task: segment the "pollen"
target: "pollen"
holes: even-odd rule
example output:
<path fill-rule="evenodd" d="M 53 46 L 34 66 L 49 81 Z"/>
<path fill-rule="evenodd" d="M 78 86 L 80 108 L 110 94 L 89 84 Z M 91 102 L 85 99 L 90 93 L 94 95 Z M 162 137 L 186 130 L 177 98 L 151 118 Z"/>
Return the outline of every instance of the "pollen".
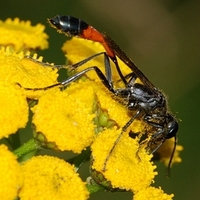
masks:
<path fill-rule="evenodd" d="M 83 82 L 81 81 L 77 83 L 72 83 L 66 90 L 61 91 L 57 88 L 49 90 L 40 98 L 38 104 L 33 109 L 34 114 L 33 121 L 36 127 L 36 132 L 40 132 L 44 134 L 48 142 L 54 142 L 59 150 L 71 150 L 77 153 L 79 153 L 88 146 L 90 145 L 94 138 L 94 129 L 95 127 L 93 123 L 94 114 L 92 112 L 92 108 L 95 97 L 94 91 L 91 86 L 91 82 Z"/>
<path fill-rule="evenodd" d="M 168 166 L 170 158 L 171 158 L 173 149 L 174 147 L 174 138 L 172 138 L 167 140 L 166 140 L 162 146 L 157 150 L 157 152 L 159 155 L 159 160 L 165 164 L 165 166 Z M 171 165 L 175 164 L 176 163 L 180 163 L 182 160 L 180 156 L 180 152 L 183 151 L 183 146 L 179 145 L 177 145 L 176 148 L 175 153 L 174 153 Z"/>
<path fill-rule="evenodd" d="M 24 176 L 24 184 L 21 190 L 19 195 L 21 200 L 25 200 L 27 199 L 31 200 L 40 199 L 52 199 L 56 200 L 65 199 L 77 200 L 77 199 L 81 200 L 85 200 L 89 198 L 89 194 L 87 190 L 84 182 L 80 179 L 79 175 L 75 172 L 74 167 L 69 164 L 63 160 L 52 156 L 38 156 L 32 158 L 24 163 L 23 162 L 22 168 Z"/>
<path fill-rule="evenodd" d="M 19 18 L 16 18 L 13 20 L 9 18 L 4 22 L 5 21 L 0 21 L 0 45 L 3 46 L 9 46 L 13 48 L 16 51 L 36 49 L 45 49 L 49 46 L 48 45 L 47 39 L 48 37 L 46 33 L 44 33 L 45 26 L 41 24 L 37 24 L 36 26 L 32 26 L 30 21 L 22 21 L 21 22 Z"/>
<path fill-rule="evenodd" d="M 23 88 L 42 88 L 48 85 L 52 84 L 57 83 L 57 79 L 58 75 L 57 72 L 58 70 L 51 65 L 46 66 L 46 64 L 42 62 L 38 59 L 37 59 L 35 55 L 35 58 L 28 57 L 22 53 L 11 52 L 9 47 L 0 49 L 0 72 L 2 79 L 2 81 L 19 85 Z M 42 94 L 44 93 L 44 90 L 37 91 L 31 90 L 24 90 L 25 95 L 29 98 L 37 98 Z"/>
<path fill-rule="evenodd" d="M 131 139 L 125 131 L 123 134 L 121 129 L 118 130 L 114 129 L 107 129 L 98 135 L 91 147 L 92 151 L 92 155 L 93 161 L 92 169 L 102 173 L 107 180 L 111 182 L 113 188 L 118 188 L 126 190 L 131 190 L 135 193 L 143 188 L 150 186 L 157 172 L 154 171 L 156 167 L 151 161 L 152 155 L 149 155 L 144 148 L 139 147 L 138 139 Z M 120 134 L 122 134 L 120 138 L 119 137 Z"/>
<path fill-rule="evenodd" d="M 149 187 L 144 189 L 143 189 L 139 191 L 139 192 L 134 195 L 134 200 L 142 200 L 146 199 L 151 200 L 173 200 L 171 199 L 175 196 L 173 194 L 169 195 L 165 193 L 164 192 L 161 188 Z"/>
<path fill-rule="evenodd" d="M 6 83 L 1 80 L 0 83 L 0 97 L 1 95 L 0 102 L 0 111 L 1 109 L 0 122 L 1 126 L 0 133 L 0 138 L 6 137 L 6 138 L 11 134 L 15 133 L 19 128 L 23 128 L 25 127 L 28 120 L 28 106 L 26 101 L 26 97 L 23 93 L 23 91 L 19 86 L 12 84 Z"/>
<path fill-rule="evenodd" d="M 5 145 L 0 145 L 0 189 L 1 200 L 11 200 L 16 199 L 16 198 L 18 195 L 18 193 L 22 186 L 23 182 L 23 177 L 20 164 L 17 161 L 17 159 L 12 152 L 11 153 Z"/>
<path fill-rule="evenodd" d="M 105 50 L 102 45 L 98 42 L 94 42 L 89 40 L 85 40 L 80 38 L 73 37 L 71 40 L 67 40 L 64 44 L 62 48 L 63 51 L 68 59 L 70 63 L 74 64 L 78 61 L 83 60 L 99 52 L 105 52 Z M 96 57 L 91 60 L 83 65 L 79 68 L 78 67 L 78 71 L 82 71 L 84 69 L 93 66 L 97 66 L 104 74 L 105 72 L 105 65 L 104 54 L 101 55 Z M 113 80 L 111 81 L 118 81 L 120 77 L 119 76 L 116 70 L 115 64 L 111 62 L 110 64 L 112 71 L 112 76 Z M 118 59 L 118 60 L 120 67 L 124 74 L 127 74 L 131 72 L 131 71 L 122 61 Z M 99 80 L 99 78 L 95 72 L 93 71 L 92 71 L 86 74 L 90 77 L 90 78 L 95 80 Z"/>

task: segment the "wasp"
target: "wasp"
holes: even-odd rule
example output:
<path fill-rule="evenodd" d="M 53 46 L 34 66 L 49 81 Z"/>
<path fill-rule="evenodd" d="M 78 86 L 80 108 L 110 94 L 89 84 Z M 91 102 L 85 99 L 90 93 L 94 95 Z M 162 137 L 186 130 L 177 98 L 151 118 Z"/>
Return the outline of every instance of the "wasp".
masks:
<path fill-rule="evenodd" d="M 51 26 L 59 32 L 71 37 L 76 36 L 101 43 L 106 51 L 104 52 L 100 52 L 72 66 L 75 68 L 81 65 L 99 55 L 104 54 L 105 66 L 105 75 L 97 66 L 89 67 L 63 81 L 45 88 L 46 89 L 59 85 L 63 85 L 64 86 L 76 80 L 89 71 L 94 70 L 105 86 L 108 90 L 120 99 L 123 99 L 123 103 L 125 102 L 127 109 L 133 113 L 129 121 L 123 126 L 121 134 L 117 138 L 106 159 L 103 170 L 106 171 L 106 164 L 115 147 L 122 136 L 135 119 L 142 119 L 154 129 L 151 138 L 148 142 L 148 146 L 151 150 L 153 145 L 154 147 L 152 153 L 156 152 L 166 140 L 174 137 L 174 146 L 168 166 L 169 170 L 176 147 L 178 127 L 178 123 L 174 116 L 169 111 L 165 95 L 156 87 L 148 79 L 138 68 L 132 61 L 108 35 L 100 32 L 90 25 L 80 19 L 70 16 L 62 16 L 58 15 L 53 18 L 47 19 Z M 124 84 L 124 88 L 114 88 L 112 78 L 112 70 L 110 64 L 110 59 L 114 64 L 121 80 Z M 131 73 L 127 75 L 123 75 L 117 60 L 117 57 L 131 69 Z M 135 82 L 138 77 L 142 83 Z"/>

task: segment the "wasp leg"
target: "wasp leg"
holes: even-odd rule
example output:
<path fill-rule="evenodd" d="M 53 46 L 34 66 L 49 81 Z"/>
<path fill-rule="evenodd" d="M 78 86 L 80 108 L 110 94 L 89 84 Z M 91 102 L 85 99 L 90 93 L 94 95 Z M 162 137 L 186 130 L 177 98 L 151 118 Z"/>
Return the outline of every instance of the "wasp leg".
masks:
<path fill-rule="evenodd" d="M 107 53 L 103 52 L 101 52 L 96 54 L 95 54 L 77 63 L 70 65 L 71 67 L 75 69 L 83 65 L 94 58 L 99 56 L 103 54 L 105 55 Z"/>
<path fill-rule="evenodd" d="M 46 63 L 45 63 L 34 58 L 28 55 L 27 55 L 23 58 L 26 58 L 33 61 L 34 62 L 39 64 L 45 67 L 57 68 L 52 64 Z"/>
<path fill-rule="evenodd" d="M 68 68 L 75 69 L 79 67 L 88 62 L 94 58 L 99 56 L 103 54 L 105 55 L 107 53 L 103 52 L 101 52 L 96 54 L 95 54 L 77 63 L 70 65 L 54 65 L 47 63 L 45 63 L 36 59 L 33 58 L 33 57 L 26 55 L 25 58 L 29 59 L 36 63 L 38 63 L 46 67 L 59 68 Z"/>
<path fill-rule="evenodd" d="M 137 111 L 134 116 L 130 119 L 122 129 L 121 133 L 119 134 L 113 145 L 108 154 L 108 155 L 105 160 L 102 170 L 104 172 L 106 171 L 106 167 L 107 163 L 111 156 L 111 155 L 113 152 L 116 146 L 120 140 L 123 135 L 123 133 L 125 133 L 130 125 L 132 124 L 135 119 L 139 116 L 142 111 L 143 110 L 137 110 Z"/>
<path fill-rule="evenodd" d="M 113 86 L 110 80 L 109 82 L 108 80 L 103 73 L 98 67 L 94 66 L 92 67 L 87 68 L 80 72 L 79 72 L 76 74 L 70 77 L 63 81 L 46 87 L 40 88 L 25 88 L 23 89 L 30 90 L 35 90 L 33 91 L 40 90 L 45 90 L 58 86 L 65 86 L 78 79 L 83 75 L 92 70 L 95 70 L 96 73 L 101 80 L 102 82 L 108 89 L 110 91 L 113 93 L 115 93 L 115 89 L 114 91 Z"/>

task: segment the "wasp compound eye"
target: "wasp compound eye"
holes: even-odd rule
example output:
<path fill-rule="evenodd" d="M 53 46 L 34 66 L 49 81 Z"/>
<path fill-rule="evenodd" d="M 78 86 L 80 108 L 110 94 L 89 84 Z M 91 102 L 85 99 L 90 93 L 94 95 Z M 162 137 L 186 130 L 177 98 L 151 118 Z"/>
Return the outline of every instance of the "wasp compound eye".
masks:
<path fill-rule="evenodd" d="M 168 128 L 168 132 L 165 138 L 168 139 L 169 139 L 176 136 L 176 135 L 178 131 L 179 126 L 176 120 L 171 116 L 171 121 L 168 122 L 167 127 Z"/>

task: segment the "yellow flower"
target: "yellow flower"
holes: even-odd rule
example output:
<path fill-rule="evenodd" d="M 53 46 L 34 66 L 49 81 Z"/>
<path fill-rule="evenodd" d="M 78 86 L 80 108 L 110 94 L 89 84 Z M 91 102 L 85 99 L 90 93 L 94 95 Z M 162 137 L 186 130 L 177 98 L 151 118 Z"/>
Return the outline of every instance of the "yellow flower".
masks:
<path fill-rule="evenodd" d="M 92 85 L 94 88 L 94 90 L 100 103 L 102 108 L 106 109 L 110 117 L 110 119 L 113 119 L 117 123 L 119 127 L 123 127 L 130 119 L 130 113 L 126 107 L 121 103 L 119 101 L 116 96 L 113 95 L 103 84 L 100 80 L 95 80 L 92 84 Z M 137 125 L 136 127 L 135 124 L 130 124 L 132 125 L 128 128 L 130 129 L 133 128 L 135 133 L 139 132 L 142 128 L 145 129 L 144 124 L 141 128 L 141 120 L 139 120 L 139 126 L 139 130 Z M 135 123 L 138 122 L 138 120 L 135 120 Z M 133 114 L 132 112 L 131 114 Z"/>
<path fill-rule="evenodd" d="M 121 131 L 116 129 L 112 130 L 106 130 L 98 135 L 91 147 L 92 149 L 93 162 L 92 167 L 93 172 L 97 171 L 103 174 L 106 179 L 111 182 L 112 187 L 129 190 L 131 189 L 134 193 L 149 186 L 153 181 L 154 177 L 158 172 L 154 172 L 155 167 L 151 161 L 152 155 L 148 154 L 145 149 L 147 143 L 144 143 L 141 148 L 139 145 L 138 138 L 133 139 L 128 136 L 129 131 L 132 130 L 134 134 L 149 131 L 147 141 L 151 138 L 151 133 L 152 129 L 148 127 L 149 125 L 141 120 L 134 120 L 127 132 L 123 134 L 122 138 L 116 142 L 117 138 Z M 87 76 L 91 79 L 95 80 L 93 86 L 99 102 L 102 108 L 108 111 L 109 118 L 115 121 L 118 127 L 122 127 L 130 120 L 130 116 L 134 114 L 128 111 L 128 109 L 123 105 L 119 103 L 120 99 L 113 95 L 103 84 L 95 72 L 88 72 Z M 68 55 L 66 55 L 70 63 L 77 63 L 77 61 L 83 60 L 96 53 L 105 51 L 101 44 L 75 37 L 65 43 L 62 49 Z M 104 74 L 105 68 L 103 56 L 98 57 L 93 59 L 77 69 L 77 71 L 81 71 L 86 68 L 93 66 L 96 66 L 101 69 Z M 115 66 L 111 63 L 111 69 L 113 73 L 113 81 L 115 87 L 125 87 L 122 85 L 118 84 L 119 77 L 116 72 Z M 125 76 L 131 72 L 129 68 L 119 60 L 120 68 Z M 181 150 L 178 145 L 175 153 L 175 157 L 174 161 L 181 161 L 177 154 L 177 152 Z M 97 180 L 100 176 L 95 180 L 101 184 L 101 180 Z M 113 145 L 115 145 L 114 150 L 111 152 Z M 141 82 L 138 78 L 135 82 Z M 168 143 L 168 139 L 164 142 Z M 168 162 L 169 160 L 169 153 L 168 155 Z"/>
<path fill-rule="evenodd" d="M 135 192 L 147 187 L 152 183 L 154 178 L 157 173 L 153 170 L 157 167 L 151 162 L 152 154 L 149 155 L 144 148 L 140 148 L 139 145 L 138 138 L 134 139 L 130 138 L 127 132 L 124 132 L 122 136 L 118 142 L 117 138 L 121 133 L 121 129 L 118 130 L 114 129 L 107 129 L 98 135 L 91 147 L 92 151 L 93 162 L 92 169 L 97 171 L 103 173 L 106 179 L 111 182 L 112 187 L 117 188 L 128 190 Z M 113 145 L 115 145 L 113 151 L 111 152 Z"/>
<path fill-rule="evenodd" d="M 24 128 L 28 120 L 28 106 L 26 101 L 26 97 L 23 93 L 23 90 L 18 86 L 8 82 L 3 82 L 1 79 L 0 84 L 0 97 L 1 95 L 0 102 L 0 111 L 1 109 L 0 122 L 1 126 L 0 133 L 0 139 L 4 137 L 8 137 L 10 134 L 14 133 L 20 128 Z"/>
<path fill-rule="evenodd" d="M 48 142 L 54 142 L 59 150 L 71 150 L 77 153 L 79 153 L 85 148 L 90 145 L 93 140 L 94 136 L 94 126 L 93 122 L 94 114 L 92 114 L 92 109 L 95 98 L 94 90 L 91 85 L 93 83 L 85 81 L 87 82 L 73 83 L 66 89 L 60 92 L 60 89 L 56 88 L 47 91 L 39 100 L 38 104 L 32 109 L 34 114 L 33 121 L 36 127 L 36 132 L 40 132 L 44 134 Z"/>
<path fill-rule="evenodd" d="M 69 164 L 63 160 L 50 156 L 38 156 L 32 158 L 26 162 L 22 164 L 22 168 L 24 175 L 24 185 L 20 191 L 19 196 L 21 200 L 31 199 L 35 200 L 36 199 L 40 200 L 41 199 L 52 200 L 50 199 L 58 200 L 63 199 L 78 200 L 76 199 L 83 200 L 89 198 L 89 194 L 87 190 L 84 182 L 82 181 L 77 173 L 75 173 L 74 167 Z"/>
<path fill-rule="evenodd" d="M 2 81 L 10 83 L 15 84 L 19 83 L 22 87 L 31 88 L 42 88 L 49 85 L 56 83 L 57 81 L 58 74 L 57 73 L 57 69 L 54 69 L 53 66 L 47 66 L 43 63 L 39 61 L 42 61 L 36 57 L 33 59 L 26 57 L 22 52 L 20 53 L 11 52 L 9 48 L 3 48 L 1 49 L 0 50 L 0 73 Z M 25 95 L 29 98 L 38 98 L 45 91 L 38 91 L 24 90 Z"/>
<path fill-rule="evenodd" d="M 74 37 L 70 40 L 66 41 L 62 48 L 63 52 L 65 53 L 67 58 L 69 62 L 74 64 L 87 58 L 97 53 L 104 52 L 105 52 L 105 50 L 100 43 L 82 39 Z M 93 59 L 77 69 L 78 71 L 82 71 L 84 69 L 89 67 L 96 66 L 101 69 L 104 74 L 105 74 L 104 54 L 99 56 Z M 121 69 L 125 75 L 130 73 L 131 71 L 122 61 L 118 59 L 118 62 Z M 115 67 L 113 63 L 111 62 L 112 73 L 112 77 L 113 81 L 119 80 L 120 79 Z M 99 81 L 99 78 L 96 73 L 93 71 L 86 74 L 93 79 L 98 79 Z"/>
<path fill-rule="evenodd" d="M 139 191 L 139 192 L 135 194 L 133 199 L 136 200 L 148 200 L 146 199 L 151 200 L 173 200 L 171 199 L 175 196 L 173 194 L 169 195 L 163 192 L 164 191 L 160 188 L 148 187 L 149 188 L 145 188 Z"/>
<path fill-rule="evenodd" d="M 1 97 L 0 101 L 1 111 L 0 121 L 1 125 L 0 138 L 4 137 L 8 137 L 8 135 L 16 132 L 20 128 L 24 128 L 28 120 L 28 107 L 26 97 L 31 98 L 37 98 L 46 91 L 41 90 L 37 91 L 29 90 L 24 90 L 16 84 L 20 84 L 22 87 L 35 88 L 41 88 L 52 84 L 57 82 L 57 69 L 53 69 L 53 66 L 47 66 L 39 61 L 42 59 L 32 59 L 25 57 L 23 53 L 19 53 L 11 52 L 9 48 L 1 48 L 0 51 L 0 77 L 1 75 L 0 88 Z"/>
<path fill-rule="evenodd" d="M 0 188 L 0 192 L 1 200 L 12 200 L 14 199 L 18 196 L 18 192 L 20 188 L 21 188 L 23 183 L 23 179 L 21 171 L 21 168 L 15 157 L 8 149 L 5 145 L 0 145 Z"/>
<path fill-rule="evenodd" d="M 33 113 L 34 113 L 33 122 L 35 124 L 37 133 L 43 133 L 48 142 L 55 143 L 56 147 L 52 147 L 63 151 L 66 150 L 71 150 L 77 153 L 79 153 L 86 147 L 90 145 L 94 138 L 95 132 L 95 127 L 93 123 L 93 120 L 95 116 L 93 113 L 93 105 L 97 100 L 100 104 L 101 109 L 106 109 L 110 119 L 115 121 L 119 127 L 124 126 L 130 118 L 128 115 L 127 110 L 122 104 L 112 98 L 111 93 L 104 87 L 100 81 L 98 82 L 88 80 L 86 81 L 80 81 L 76 83 L 71 83 L 65 90 L 61 91 L 57 88 L 47 90 L 39 100 L 38 104 L 32 109 Z M 135 119 L 135 123 L 130 126 L 130 128 L 132 127 L 135 133 L 136 133 L 144 129 L 144 125 L 141 126 L 141 122 Z"/>
<path fill-rule="evenodd" d="M 46 49 L 48 46 L 47 38 L 49 37 L 43 32 L 45 28 L 42 24 L 38 24 L 35 26 L 31 26 L 31 22 L 29 21 L 20 21 L 18 17 L 13 20 L 9 18 L 5 21 L 6 22 L 0 21 L 0 46 L 8 46 L 12 47 L 15 51 L 25 50 L 38 49 L 38 48 L 42 49 Z"/>
<path fill-rule="evenodd" d="M 162 146 L 158 149 L 156 153 L 158 153 L 159 157 L 159 160 L 165 164 L 167 166 L 168 166 L 170 158 L 171 158 L 173 149 L 174 147 L 174 138 L 170 138 L 172 139 L 167 139 Z M 172 161 L 171 166 L 175 163 L 180 163 L 182 160 L 179 155 L 182 150 L 183 150 L 183 146 L 179 145 L 177 145 L 176 148 L 175 153 L 174 153 Z"/>

